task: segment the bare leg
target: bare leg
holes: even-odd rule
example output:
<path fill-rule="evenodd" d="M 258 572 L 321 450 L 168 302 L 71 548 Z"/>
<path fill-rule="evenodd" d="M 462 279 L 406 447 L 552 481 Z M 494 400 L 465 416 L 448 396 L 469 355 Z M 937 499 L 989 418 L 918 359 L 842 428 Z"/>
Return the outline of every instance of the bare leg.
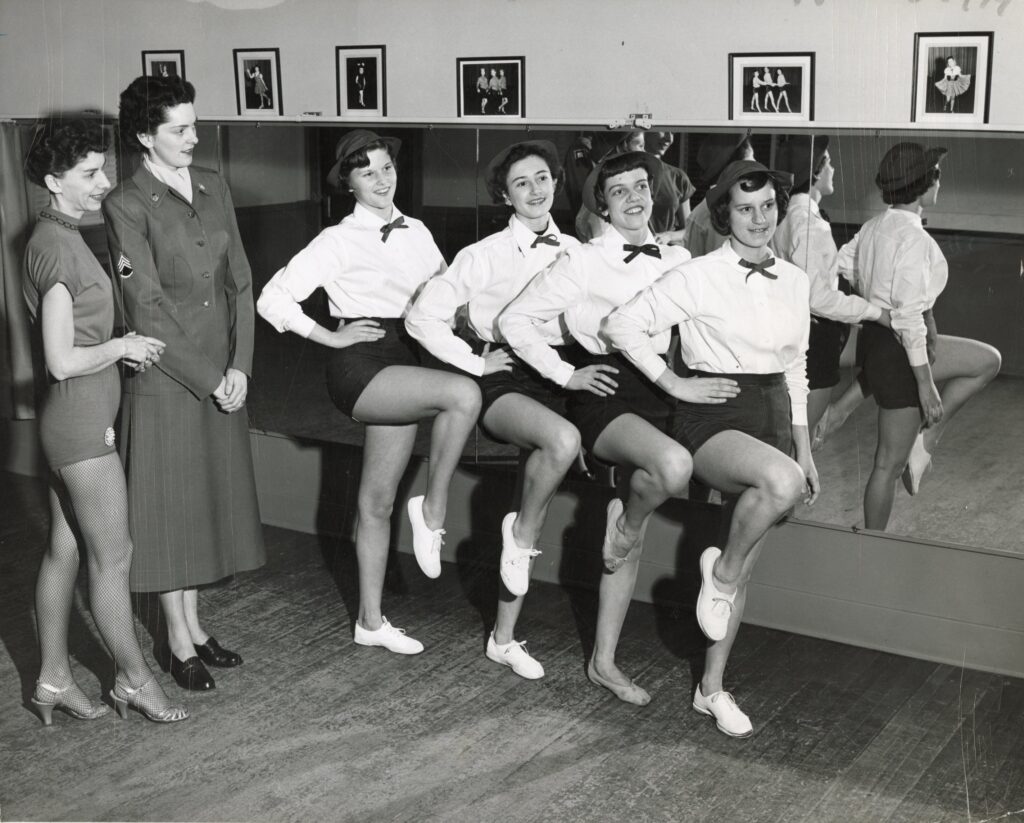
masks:
<path fill-rule="evenodd" d="M 943 405 L 943 417 L 939 423 L 924 430 L 924 446 L 930 452 L 934 451 L 949 422 L 963 405 L 989 383 L 999 372 L 1001 365 L 1000 353 L 989 345 L 970 339 L 939 334 L 936 343 L 936 361 L 932 369 L 934 382 L 941 387 L 940 394 Z"/>
<path fill-rule="evenodd" d="M 183 661 L 196 656 L 195 645 L 190 631 L 185 604 L 185 590 L 179 589 L 160 593 L 159 598 L 163 614 L 167 623 L 168 639 L 168 645 L 174 656 Z"/>
<path fill-rule="evenodd" d="M 831 387 L 827 388 L 815 389 L 810 390 L 807 409 L 808 417 L 808 430 L 813 433 L 817 425 L 829 404 L 832 391 Z"/>
<path fill-rule="evenodd" d="M 619 417 L 610 423 L 597 439 L 594 449 L 596 456 L 609 463 L 634 468 L 630 476 L 628 496 L 620 527 L 627 538 L 638 538 L 644 520 L 669 497 L 681 497 L 686 494 L 693 465 L 690 455 L 680 444 L 635 415 L 628 414 Z M 637 546 L 627 557 L 626 561 L 616 572 L 603 574 L 599 589 L 599 602 L 592 665 L 602 678 L 617 685 L 628 686 L 632 681 L 618 669 L 615 660 L 616 648 L 635 585 L 641 547 Z"/>
<path fill-rule="evenodd" d="M 744 570 L 748 568 L 747 559 L 767 531 L 797 503 L 804 489 L 805 478 L 798 464 L 779 450 L 741 432 L 733 430 L 717 434 L 701 446 L 694 458 L 694 471 L 702 481 L 721 492 L 739 494 L 730 522 L 729 536 L 713 571 L 716 588 L 729 595 L 742 587 Z"/>
<path fill-rule="evenodd" d="M 485 427 L 502 439 L 530 452 L 523 468 L 523 487 L 520 508 L 512 529 L 516 544 L 524 548 L 533 546 L 539 537 L 551 500 L 579 451 L 580 439 L 578 430 L 564 418 L 525 395 L 511 394 L 498 399 L 488 410 L 482 420 Z M 514 597 L 499 583 L 503 591 L 499 599 L 494 634 L 496 644 L 504 645 L 514 640 L 514 628 L 523 604 L 523 597 Z"/>
<path fill-rule="evenodd" d="M 818 424 L 813 430 L 812 446 L 816 449 L 820 447 L 828 436 L 842 427 L 848 418 L 864 400 L 868 396 L 863 385 L 861 375 L 858 373 L 854 380 L 849 384 L 841 396 L 836 400 L 829 403 Z"/>
<path fill-rule="evenodd" d="M 903 471 L 921 424 L 920 410 L 917 406 L 899 409 L 878 409 L 878 439 L 873 467 L 865 488 L 864 503 L 865 528 L 883 530 L 887 527 L 895 495 L 895 483 Z"/>

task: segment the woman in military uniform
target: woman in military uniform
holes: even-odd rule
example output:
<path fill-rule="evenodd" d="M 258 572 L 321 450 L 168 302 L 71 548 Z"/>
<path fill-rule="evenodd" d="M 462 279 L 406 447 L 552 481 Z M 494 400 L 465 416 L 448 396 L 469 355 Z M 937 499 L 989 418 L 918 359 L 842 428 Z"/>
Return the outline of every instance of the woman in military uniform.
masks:
<path fill-rule="evenodd" d="M 215 687 L 204 664 L 230 668 L 241 663 L 241 657 L 220 647 L 199 622 L 197 587 L 264 564 L 264 551 L 249 442 L 245 402 L 253 348 L 254 314 L 250 268 L 240 240 L 230 192 L 218 172 L 191 166 L 197 140 L 193 86 L 179 78 L 137 77 L 121 95 L 119 121 L 122 139 L 129 150 L 143 154 L 136 173 L 122 181 L 103 204 L 112 262 L 127 325 L 136 332 L 165 341 L 166 349 L 158 366 L 125 378 L 121 446 L 128 481 L 131 527 L 136 546 L 130 581 L 133 591 L 159 592 L 168 641 L 160 644 L 160 661 L 182 687 L 198 691 Z"/>

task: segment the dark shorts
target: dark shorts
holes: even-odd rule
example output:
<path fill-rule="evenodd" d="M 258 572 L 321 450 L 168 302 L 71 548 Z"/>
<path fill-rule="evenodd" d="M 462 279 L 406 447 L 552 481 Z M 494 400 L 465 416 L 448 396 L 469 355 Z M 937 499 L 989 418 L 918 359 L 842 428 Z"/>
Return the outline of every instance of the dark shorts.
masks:
<path fill-rule="evenodd" d="M 612 376 L 618 385 L 615 394 L 609 397 L 599 396 L 588 391 L 567 391 L 566 416 L 579 429 L 583 446 L 588 452 L 592 452 L 597 438 L 612 421 L 625 414 L 634 414 L 645 420 L 661 432 L 667 433 L 670 420 L 676 405 L 676 400 L 660 389 L 621 354 L 595 355 L 577 344 L 566 348 L 565 359 L 579 369 L 598 364 L 610 365 L 618 369 L 618 373 Z"/>
<path fill-rule="evenodd" d="M 332 353 L 326 369 L 327 388 L 332 401 L 339 410 L 352 418 L 354 408 L 361 394 L 378 373 L 389 366 L 429 367 L 429 363 L 424 363 L 424 353 L 405 329 L 404 320 L 400 318 L 368 318 L 377 321 L 385 331 L 385 336 L 375 341 L 360 343 L 337 350 Z"/>
<path fill-rule="evenodd" d="M 850 326 L 845 323 L 829 319 L 812 316 L 810 325 L 809 346 L 807 354 L 807 374 L 810 390 L 835 387 L 840 382 L 840 357 L 850 335 Z"/>
<path fill-rule="evenodd" d="M 116 453 L 113 425 L 119 409 L 121 394 L 120 377 L 116 366 L 111 365 L 101 371 L 52 383 L 47 389 L 40 417 L 40 439 L 43 452 L 51 469 L 55 470 L 88 459 Z"/>
<path fill-rule="evenodd" d="M 722 377 L 734 380 L 739 384 L 740 393 L 723 404 L 707 404 L 680 402 L 671 422 L 671 435 L 694 455 L 709 439 L 722 432 L 732 430 L 740 431 L 778 449 L 789 457 L 793 452 L 791 405 L 784 374 L 710 374 L 692 370 L 689 376 Z"/>
<path fill-rule="evenodd" d="M 858 340 L 857 351 L 857 364 L 862 368 L 862 379 L 865 386 L 874 396 L 879 407 L 889 409 L 920 407 L 917 383 L 905 350 L 896 334 L 878 323 L 868 322 L 863 324 Z M 937 331 L 931 311 L 923 313 L 927 331 L 927 350 L 929 363 L 934 363 Z"/>

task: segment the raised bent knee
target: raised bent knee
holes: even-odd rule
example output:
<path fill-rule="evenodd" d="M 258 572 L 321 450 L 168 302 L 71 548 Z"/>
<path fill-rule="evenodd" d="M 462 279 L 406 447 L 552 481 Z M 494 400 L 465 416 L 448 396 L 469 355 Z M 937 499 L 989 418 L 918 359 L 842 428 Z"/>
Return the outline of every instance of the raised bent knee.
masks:
<path fill-rule="evenodd" d="M 452 376 L 452 384 L 449 389 L 446 411 L 453 412 L 475 419 L 479 414 L 482 402 L 479 388 L 475 381 L 461 376 Z"/>
<path fill-rule="evenodd" d="M 983 373 L 987 380 L 991 380 L 998 375 L 1001 369 L 1002 361 L 1001 353 L 994 347 L 984 344 L 987 356 Z"/>
<path fill-rule="evenodd" d="M 655 472 L 658 481 L 668 495 L 672 497 L 682 497 L 687 494 L 693 467 L 693 462 L 690 453 L 684 448 L 679 446 L 665 451 L 659 459 Z"/>
<path fill-rule="evenodd" d="M 546 438 L 541 447 L 554 463 L 558 466 L 568 470 L 579 454 L 581 447 L 581 437 L 577 428 L 569 423 L 561 425 Z"/>
<path fill-rule="evenodd" d="M 793 507 L 800 499 L 804 489 L 806 481 L 802 468 L 793 460 L 785 457 L 785 460 L 776 462 L 767 468 L 764 488 L 777 502 L 780 511 L 785 511 Z"/>

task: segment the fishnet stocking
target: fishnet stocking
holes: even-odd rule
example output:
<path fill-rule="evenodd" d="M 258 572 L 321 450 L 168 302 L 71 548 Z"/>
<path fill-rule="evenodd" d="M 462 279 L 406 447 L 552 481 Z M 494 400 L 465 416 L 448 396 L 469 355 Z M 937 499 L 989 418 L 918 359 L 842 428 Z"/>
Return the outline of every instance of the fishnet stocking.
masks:
<path fill-rule="evenodd" d="M 40 680 L 60 689 L 73 684 L 67 646 L 68 623 L 79 563 L 79 541 L 85 546 L 89 572 L 90 606 L 98 629 L 124 680 L 135 686 L 143 685 L 152 676 L 137 640 L 128 587 L 128 576 L 133 548 L 127 525 L 127 499 L 124 473 L 117 455 L 111 454 L 79 462 L 59 469 L 50 490 L 51 529 L 48 550 L 43 559 L 36 588 L 36 609 L 42 660 Z M 70 689 L 60 697 L 63 704 L 72 699 Z"/>

